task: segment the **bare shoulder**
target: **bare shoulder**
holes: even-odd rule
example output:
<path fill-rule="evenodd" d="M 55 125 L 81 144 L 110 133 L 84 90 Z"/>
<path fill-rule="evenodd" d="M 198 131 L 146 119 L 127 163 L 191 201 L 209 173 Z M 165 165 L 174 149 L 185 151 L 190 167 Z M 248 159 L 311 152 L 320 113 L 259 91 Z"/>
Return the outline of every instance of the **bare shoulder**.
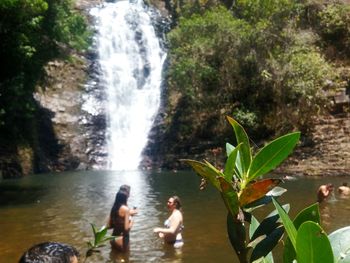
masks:
<path fill-rule="evenodd" d="M 177 210 L 175 211 L 173 212 L 175 212 L 174 215 L 174 216 L 180 220 L 182 220 L 183 216 L 181 212 L 182 211 Z"/>
<path fill-rule="evenodd" d="M 122 216 L 123 216 L 130 212 L 130 210 L 128 206 L 124 205 L 122 205 L 119 209 L 119 215 Z"/>

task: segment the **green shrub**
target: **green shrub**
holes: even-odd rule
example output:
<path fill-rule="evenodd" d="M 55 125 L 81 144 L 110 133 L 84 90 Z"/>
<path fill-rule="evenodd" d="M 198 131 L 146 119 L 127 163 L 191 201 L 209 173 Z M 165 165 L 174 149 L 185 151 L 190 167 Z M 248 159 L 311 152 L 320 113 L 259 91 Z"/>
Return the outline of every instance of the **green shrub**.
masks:
<path fill-rule="evenodd" d="M 321 32 L 325 34 L 326 36 L 334 41 L 341 39 L 350 37 L 350 6 L 345 4 L 336 3 L 329 5 L 319 13 L 320 23 Z"/>

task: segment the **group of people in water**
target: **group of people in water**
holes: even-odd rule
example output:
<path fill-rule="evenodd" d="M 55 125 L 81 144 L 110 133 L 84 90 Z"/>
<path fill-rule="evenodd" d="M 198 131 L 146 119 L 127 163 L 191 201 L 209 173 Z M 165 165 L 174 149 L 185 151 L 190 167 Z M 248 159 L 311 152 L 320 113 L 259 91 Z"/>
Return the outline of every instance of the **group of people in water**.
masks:
<path fill-rule="evenodd" d="M 327 199 L 331 196 L 334 191 L 334 185 L 330 183 L 327 184 L 323 185 L 322 184 L 319 188 L 317 192 L 317 200 L 319 203 Z M 350 187 L 347 185 L 349 184 L 345 182 L 340 186 L 338 188 L 338 193 L 344 196 L 350 196 Z"/>
<path fill-rule="evenodd" d="M 106 224 L 108 229 L 113 229 L 112 235 L 116 237 L 110 242 L 113 248 L 120 251 L 127 251 L 129 248 L 129 233 L 133 225 L 133 216 L 137 214 L 137 208 L 129 208 L 127 202 L 130 195 L 130 185 L 122 185 L 116 195 L 114 203 L 111 210 Z M 183 222 L 183 216 L 181 210 L 181 202 L 179 196 L 171 196 L 167 202 L 167 207 L 170 213 L 169 218 L 165 222 L 163 227 L 158 227 L 154 228 L 154 233 L 158 234 L 159 237 L 163 239 L 165 243 L 173 245 L 176 249 L 182 247 L 184 243 L 182 238 Z"/>
<path fill-rule="evenodd" d="M 121 185 L 116 195 L 115 200 L 111 209 L 106 223 L 106 227 L 112 230 L 112 234 L 115 238 L 110 241 L 112 248 L 118 251 L 125 252 L 129 250 L 130 231 L 133 226 L 133 218 L 138 212 L 136 207 L 129 208 L 128 203 L 128 199 L 130 195 L 130 185 Z M 73 247 L 69 245 L 56 242 L 45 242 L 34 246 L 24 253 L 19 262 L 20 263 L 45 262 L 61 262 L 78 263 L 79 252 Z M 167 202 L 167 206 L 170 215 L 165 221 L 163 227 L 157 227 L 153 229 L 153 232 L 163 239 L 165 244 L 169 244 L 175 248 L 181 248 L 184 244 L 182 236 L 182 231 L 184 227 L 183 222 L 183 215 L 181 211 L 181 202 L 179 196 L 171 196 Z M 334 189 L 334 185 L 330 183 L 319 186 L 317 194 L 317 201 L 322 202 L 332 196 Z M 337 188 L 339 194 L 346 196 L 350 196 L 350 188 L 346 182 Z M 52 261 L 54 259 L 58 261 Z"/>
<path fill-rule="evenodd" d="M 115 237 L 110 242 L 113 249 L 117 251 L 125 252 L 129 250 L 130 231 L 133 226 L 133 216 L 138 213 L 136 206 L 130 209 L 127 202 L 130 195 L 130 185 L 121 185 L 117 193 L 106 223 L 106 227 L 113 230 L 111 235 Z M 73 246 L 57 242 L 43 242 L 45 243 L 36 244 L 25 252 L 18 263 L 50 262 L 67 263 L 78 263 L 79 253 Z M 183 222 L 183 215 L 181 211 L 181 202 L 179 196 L 171 196 L 167 202 L 167 207 L 170 213 L 169 217 L 165 220 L 164 227 L 158 227 L 154 228 L 153 232 L 163 239 L 165 244 L 169 244 L 175 248 L 181 248 L 184 244 L 182 236 L 182 231 L 184 227 Z"/>

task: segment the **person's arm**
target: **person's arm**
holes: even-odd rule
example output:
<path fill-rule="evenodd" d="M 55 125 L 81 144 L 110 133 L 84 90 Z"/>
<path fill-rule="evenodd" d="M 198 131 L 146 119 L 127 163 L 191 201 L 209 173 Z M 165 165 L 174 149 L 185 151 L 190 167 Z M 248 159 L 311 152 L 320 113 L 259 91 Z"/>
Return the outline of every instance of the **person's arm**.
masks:
<path fill-rule="evenodd" d="M 124 228 L 126 231 L 130 231 L 130 228 L 131 230 L 133 224 L 133 220 L 130 217 L 130 211 L 128 207 L 125 207 L 124 214 Z"/>
<path fill-rule="evenodd" d="M 154 232 L 157 233 L 171 234 L 175 234 L 177 230 L 181 223 L 181 217 L 180 213 L 175 213 L 172 218 L 171 220 L 171 224 L 169 228 L 159 228 L 159 227 L 154 229 Z"/>
<path fill-rule="evenodd" d="M 131 209 L 130 208 L 130 212 L 129 210 L 131 216 L 133 216 L 137 214 L 138 212 L 137 208 L 135 207 Z"/>

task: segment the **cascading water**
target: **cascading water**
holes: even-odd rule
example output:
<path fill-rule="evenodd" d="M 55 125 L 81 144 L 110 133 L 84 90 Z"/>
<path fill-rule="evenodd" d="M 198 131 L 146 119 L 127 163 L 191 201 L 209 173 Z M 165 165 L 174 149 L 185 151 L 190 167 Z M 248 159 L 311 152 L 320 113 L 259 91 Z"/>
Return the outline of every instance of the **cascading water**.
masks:
<path fill-rule="evenodd" d="M 142 1 L 130 1 L 124 0 L 111 3 L 105 3 L 101 7 L 93 9 L 91 13 L 97 18 L 97 44 L 99 60 L 102 74 L 100 82 L 106 88 L 108 121 L 107 128 L 108 152 L 108 168 L 115 170 L 136 170 L 141 160 L 141 153 L 147 142 L 147 137 L 160 103 L 160 92 L 162 68 L 166 55 L 161 48 L 152 23 L 151 14 Z"/>

